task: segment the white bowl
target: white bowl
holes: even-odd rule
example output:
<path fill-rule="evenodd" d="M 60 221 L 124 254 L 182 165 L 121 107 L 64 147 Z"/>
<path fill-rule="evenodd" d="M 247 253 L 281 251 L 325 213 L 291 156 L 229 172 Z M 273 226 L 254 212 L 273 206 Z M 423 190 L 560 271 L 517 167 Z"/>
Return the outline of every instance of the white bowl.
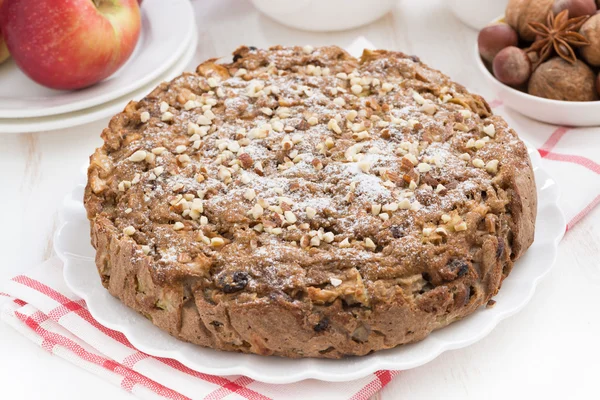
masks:
<path fill-rule="evenodd" d="M 336 31 L 354 28 L 368 23 L 378 19 L 392 10 L 397 1 L 393 0 L 379 0 L 375 1 L 369 0 L 251 0 L 257 9 L 271 18 L 284 25 L 298 29 L 310 31 Z"/>
<path fill-rule="evenodd" d="M 600 126 L 600 101 L 579 102 L 552 100 L 531 95 L 513 88 L 504 84 L 497 80 L 487 68 L 480 56 L 477 43 L 475 45 L 475 59 L 478 66 L 484 76 L 489 83 L 495 90 L 498 96 L 505 106 L 514 110 L 526 116 L 539 121 L 556 125 L 571 126 Z M 492 22 L 498 21 L 498 18 Z"/>
<path fill-rule="evenodd" d="M 449 0 L 449 6 L 455 16 L 465 24 L 474 29 L 479 30 L 486 26 L 489 23 L 490 19 L 505 12 L 508 0 Z"/>

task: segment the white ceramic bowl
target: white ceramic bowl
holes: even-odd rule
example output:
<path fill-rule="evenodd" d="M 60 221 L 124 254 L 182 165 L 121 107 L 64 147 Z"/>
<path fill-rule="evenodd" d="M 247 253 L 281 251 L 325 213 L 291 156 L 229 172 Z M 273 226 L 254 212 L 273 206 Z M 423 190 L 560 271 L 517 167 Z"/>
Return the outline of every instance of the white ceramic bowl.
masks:
<path fill-rule="evenodd" d="M 508 0 L 449 0 L 448 4 L 454 15 L 466 25 L 474 29 L 479 30 L 486 26 L 492 18 L 505 12 Z"/>
<path fill-rule="evenodd" d="M 600 126 L 600 101 L 582 102 L 577 102 L 553 100 L 543 98 L 531 95 L 508 86 L 497 80 L 487 68 L 480 56 L 477 43 L 475 45 L 475 59 L 478 66 L 485 78 L 494 89 L 506 107 L 510 108 L 526 116 L 539 121 L 556 125 L 571 126 Z M 492 22 L 496 22 L 502 18 L 498 18 Z"/>
<path fill-rule="evenodd" d="M 354 28 L 368 23 L 378 19 L 392 10 L 397 1 L 393 0 L 266 0 L 252 0 L 253 4 L 263 13 L 281 24 L 298 29 L 310 31 L 336 31 Z"/>

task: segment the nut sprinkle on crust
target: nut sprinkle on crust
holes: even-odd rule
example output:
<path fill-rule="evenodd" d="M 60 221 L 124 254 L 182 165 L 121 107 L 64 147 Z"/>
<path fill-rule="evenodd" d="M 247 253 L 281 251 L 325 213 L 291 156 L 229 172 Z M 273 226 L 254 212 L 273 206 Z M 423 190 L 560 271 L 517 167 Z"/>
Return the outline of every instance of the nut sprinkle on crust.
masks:
<path fill-rule="evenodd" d="M 338 357 L 359 355 L 416 341 L 487 304 L 533 239 L 537 195 L 527 148 L 501 117 L 493 115 L 486 101 L 411 56 L 396 52 L 366 50 L 359 60 L 337 47 L 275 47 L 268 49 L 238 48 L 230 65 L 211 60 L 159 87 L 139 102 L 132 102 L 103 130 L 104 145 L 92 155 L 85 198 L 98 269 L 104 286 L 125 304 L 145 315 L 156 325 L 181 339 L 215 349 L 291 357 Z"/>

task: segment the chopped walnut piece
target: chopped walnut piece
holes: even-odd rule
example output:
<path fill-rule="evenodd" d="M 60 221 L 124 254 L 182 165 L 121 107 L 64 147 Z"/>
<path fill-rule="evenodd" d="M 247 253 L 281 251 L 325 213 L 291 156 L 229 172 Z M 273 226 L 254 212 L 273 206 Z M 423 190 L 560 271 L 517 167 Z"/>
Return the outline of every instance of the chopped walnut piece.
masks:
<path fill-rule="evenodd" d="M 123 233 L 127 236 L 131 236 L 135 234 L 136 231 L 134 227 L 132 226 L 127 226 L 127 227 L 123 229 Z"/>
<path fill-rule="evenodd" d="M 146 151 L 142 150 L 137 150 L 139 151 L 134 152 L 129 158 L 130 161 L 135 162 L 140 162 L 145 160 L 147 155 Z"/>
<path fill-rule="evenodd" d="M 492 174 L 496 174 L 498 171 L 499 160 L 491 160 L 485 165 L 486 171 Z"/>

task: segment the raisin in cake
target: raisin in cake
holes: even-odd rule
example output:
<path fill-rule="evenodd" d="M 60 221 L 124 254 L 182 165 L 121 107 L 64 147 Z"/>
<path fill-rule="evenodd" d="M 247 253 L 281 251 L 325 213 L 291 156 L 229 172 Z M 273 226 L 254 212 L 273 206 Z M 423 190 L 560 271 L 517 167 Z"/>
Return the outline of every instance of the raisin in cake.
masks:
<path fill-rule="evenodd" d="M 85 200 L 99 275 L 109 292 L 177 338 L 215 349 L 292 357 L 338 357 L 363 354 L 421 340 L 431 332 L 471 314 L 495 295 L 517 260 L 533 242 L 537 195 L 531 165 L 525 145 L 501 117 L 493 115 L 486 101 L 410 55 L 387 51 L 366 51 L 359 60 L 337 47 L 274 47 L 267 50 L 240 47 L 229 65 L 212 60 L 157 88 L 140 102 L 132 102 L 103 130 L 104 145 L 91 156 Z"/>

